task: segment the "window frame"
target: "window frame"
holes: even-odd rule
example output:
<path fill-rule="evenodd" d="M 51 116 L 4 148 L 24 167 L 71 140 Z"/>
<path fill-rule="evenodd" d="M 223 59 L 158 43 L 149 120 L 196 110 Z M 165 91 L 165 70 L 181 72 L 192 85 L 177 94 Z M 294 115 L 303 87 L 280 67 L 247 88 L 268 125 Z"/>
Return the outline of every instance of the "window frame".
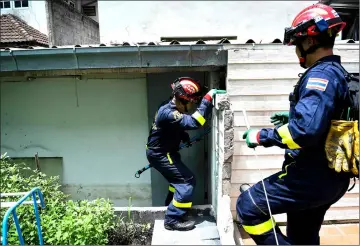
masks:
<path fill-rule="evenodd" d="M 82 6 L 82 13 L 87 16 L 92 17 L 96 17 L 97 15 L 97 7 L 95 5 L 91 5 L 89 6 Z M 86 9 L 88 7 L 93 7 L 94 8 L 94 12 L 95 14 L 94 15 L 90 15 L 86 14 L 85 9 L 84 11 L 84 7 Z"/>
<path fill-rule="evenodd" d="M 12 4 L 13 9 L 26 9 L 30 7 L 30 1 L 28 0 L 13 0 L 12 2 L 13 6 Z M 23 1 L 27 1 L 28 5 L 27 7 L 23 7 L 23 5 L 22 7 Z M 17 7 L 15 6 L 15 2 L 19 2 L 21 3 L 21 7 Z"/>
<path fill-rule="evenodd" d="M 3 7 L 5 3 L 5 2 L 9 2 L 10 6 L 9 4 L 9 8 L 0 8 L 1 9 L 5 10 L 12 9 L 12 1 L 10 0 L 2 0 L 0 1 Z"/>

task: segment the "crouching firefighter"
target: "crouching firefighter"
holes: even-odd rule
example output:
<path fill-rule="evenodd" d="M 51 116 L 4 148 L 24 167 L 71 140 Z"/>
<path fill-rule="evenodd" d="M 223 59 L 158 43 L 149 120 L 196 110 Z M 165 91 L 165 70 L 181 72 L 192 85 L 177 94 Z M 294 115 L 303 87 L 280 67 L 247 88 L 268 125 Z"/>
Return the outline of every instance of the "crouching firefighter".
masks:
<path fill-rule="evenodd" d="M 182 77 L 175 80 L 171 86 L 173 90 L 172 97 L 161 104 L 156 112 L 154 121 L 148 137 L 147 148 L 146 152 L 147 158 L 152 167 L 159 171 L 169 183 L 169 194 L 166 203 L 168 206 L 165 216 L 164 227 L 169 230 L 192 230 L 195 226 L 195 222 L 191 220 L 186 219 L 188 210 L 192 207 L 192 200 L 193 190 L 195 186 L 195 176 L 184 164 L 178 151 L 180 142 L 188 143 L 190 139 L 188 133 L 184 130 L 191 130 L 200 128 L 205 124 L 207 116 L 212 112 L 212 99 L 217 90 L 211 89 L 202 99 L 200 104 L 195 113 L 189 116 L 189 112 L 194 105 L 200 101 L 201 97 L 201 90 L 200 86 L 194 79 L 187 77 Z"/>
<path fill-rule="evenodd" d="M 296 46 L 296 53 L 299 59 L 300 66 L 307 69 L 300 78 L 289 98 L 290 104 L 289 112 L 276 114 L 271 118 L 276 128 L 248 129 L 243 136 L 248 147 L 253 148 L 257 146 L 269 147 L 276 146 L 285 150 L 285 154 L 282 171 L 263 179 L 264 184 L 260 181 L 243 192 L 238 198 L 236 208 L 239 219 L 244 229 L 257 244 L 268 245 L 287 245 L 291 244 L 300 245 L 320 245 L 319 232 L 327 210 L 345 194 L 349 186 L 349 173 L 335 171 L 334 168 L 339 169 L 336 164 L 329 162 L 327 158 L 336 156 L 335 152 L 331 152 L 325 148 L 334 134 L 336 142 L 337 133 L 329 135 L 332 122 L 341 120 L 344 109 L 348 103 L 349 90 L 346 77 L 342 68 L 340 57 L 333 54 L 333 48 L 336 35 L 344 28 L 345 24 L 331 7 L 321 4 L 314 4 L 301 11 L 295 18 L 291 27 L 285 29 L 284 44 Z M 287 220 L 286 237 L 282 234 L 274 219 L 269 215 L 287 213 Z M 342 167 L 348 170 L 352 170 L 356 173 L 355 160 Z M 346 128 L 358 133 L 357 121 L 349 127 L 345 124 Z M 351 155 L 347 158 L 359 158 L 357 148 L 357 155 Z M 341 158 L 340 168 L 347 161 Z M 347 144 L 351 147 L 355 143 L 359 149 L 358 142 Z"/>

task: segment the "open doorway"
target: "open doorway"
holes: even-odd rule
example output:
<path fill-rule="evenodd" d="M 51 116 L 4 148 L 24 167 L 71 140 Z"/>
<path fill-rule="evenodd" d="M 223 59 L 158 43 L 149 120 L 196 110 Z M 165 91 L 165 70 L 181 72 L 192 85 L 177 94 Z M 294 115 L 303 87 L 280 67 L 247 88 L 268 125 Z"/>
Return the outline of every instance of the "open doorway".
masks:
<path fill-rule="evenodd" d="M 169 72 L 165 73 L 147 74 L 147 86 L 149 130 L 153 121 L 156 110 L 160 104 L 171 96 L 172 89 L 171 89 L 170 85 L 176 78 L 188 76 L 198 80 L 202 87 L 202 88 L 206 90 L 206 76 L 204 72 Z M 207 177 L 207 165 L 205 162 L 205 153 L 206 155 L 204 141 L 200 141 L 192 146 L 191 148 L 185 148 L 179 151 L 181 152 L 182 160 L 196 176 L 196 186 L 194 192 L 194 196 L 193 205 L 207 204 L 207 197 L 206 199 L 207 191 L 206 184 L 208 181 L 203 177 Z M 157 170 L 151 168 L 152 206 L 164 206 L 164 202 L 167 194 L 169 185 L 167 182 Z M 203 129 L 202 128 L 197 130 L 188 131 L 190 138 L 202 133 Z"/>
<path fill-rule="evenodd" d="M 203 138 L 203 140 L 195 144 L 190 148 L 185 148 L 180 151 L 183 161 L 196 176 L 196 185 L 193 197 L 193 205 L 199 205 L 212 204 L 212 192 L 214 192 L 214 168 L 212 167 L 214 158 L 212 148 L 213 134 L 215 134 L 211 121 L 209 120 L 204 127 L 197 130 L 188 131 L 190 138 L 203 134 L 207 127 L 211 127 L 211 132 Z M 152 123 L 157 109 L 160 104 L 171 96 L 172 89 L 170 85 L 176 78 L 188 76 L 198 80 L 201 85 L 204 95 L 210 88 L 216 88 L 225 89 L 225 74 L 219 71 L 215 72 L 171 72 L 147 74 L 147 91 L 149 130 Z M 151 169 L 152 206 L 164 206 L 164 202 L 167 194 L 169 185 L 166 180 L 157 170 Z"/>

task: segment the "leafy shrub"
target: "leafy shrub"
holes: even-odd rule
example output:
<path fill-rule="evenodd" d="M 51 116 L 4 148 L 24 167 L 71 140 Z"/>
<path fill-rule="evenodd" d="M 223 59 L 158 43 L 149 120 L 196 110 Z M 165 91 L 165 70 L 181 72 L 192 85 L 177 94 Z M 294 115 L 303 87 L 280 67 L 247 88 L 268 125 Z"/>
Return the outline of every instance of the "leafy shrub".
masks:
<path fill-rule="evenodd" d="M 32 170 L 24 164 L 13 163 L 6 155 L 1 155 L 1 178 L 0 187 L 1 193 L 8 193 L 29 191 L 35 187 L 39 187 L 43 195 L 46 207 L 39 210 L 41 219 L 42 232 L 45 245 L 103 245 L 108 243 L 108 233 L 114 226 L 114 221 L 115 217 L 111 202 L 104 199 L 98 199 L 94 201 L 66 201 L 67 196 L 60 190 L 59 177 L 48 177 L 44 174 L 36 170 Z M 39 245 L 34 209 L 32 205 L 20 205 L 16 210 L 25 242 L 28 245 Z M 8 244 L 12 245 L 19 244 L 18 237 L 15 226 L 11 216 L 8 225 Z M 6 197 L 6 201 L 16 201 L 21 197 Z M 0 213 L 1 218 L 3 218 L 7 208 L 1 208 Z"/>

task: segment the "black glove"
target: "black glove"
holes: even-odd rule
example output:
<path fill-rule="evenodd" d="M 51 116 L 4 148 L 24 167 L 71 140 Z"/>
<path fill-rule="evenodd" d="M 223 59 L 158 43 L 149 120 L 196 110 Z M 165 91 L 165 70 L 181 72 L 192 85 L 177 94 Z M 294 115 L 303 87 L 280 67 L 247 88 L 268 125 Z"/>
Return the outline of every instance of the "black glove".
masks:
<path fill-rule="evenodd" d="M 183 143 L 184 143 L 186 147 L 190 147 L 192 144 L 190 142 L 190 137 L 188 133 L 184 131 L 182 135 L 182 139 L 181 139 Z"/>

